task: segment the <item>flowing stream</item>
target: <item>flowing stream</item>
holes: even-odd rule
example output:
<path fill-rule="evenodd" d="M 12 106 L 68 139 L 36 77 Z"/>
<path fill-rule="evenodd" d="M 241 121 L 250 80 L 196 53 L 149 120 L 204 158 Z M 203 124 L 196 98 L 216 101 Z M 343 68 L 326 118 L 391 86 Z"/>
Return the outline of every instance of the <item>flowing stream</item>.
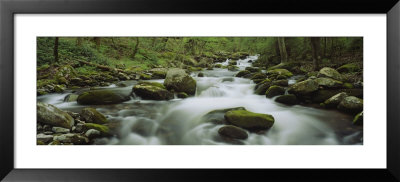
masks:
<path fill-rule="evenodd" d="M 175 145 L 187 144 L 192 145 L 199 145 L 229 144 L 220 139 L 218 132 L 220 125 L 202 121 L 201 117 L 213 110 L 237 107 L 244 107 L 249 111 L 270 114 L 276 119 L 272 128 L 267 133 L 248 133 L 249 137 L 240 144 L 261 145 L 328 145 L 351 144 L 362 144 L 362 127 L 352 125 L 353 117 L 334 110 L 324 110 L 299 105 L 289 106 L 274 102 L 275 98 L 269 99 L 262 95 L 253 94 L 255 85 L 250 79 L 233 77 L 239 71 L 229 71 L 225 69 L 214 68 L 214 70 L 203 70 L 204 77 L 197 77 L 198 72 L 194 72 L 190 75 L 197 81 L 197 90 L 195 96 L 184 99 L 175 99 L 168 101 L 141 100 L 140 98 L 133 98 L 129 101 L 120 104 L 91 106 L 106 115 L 109 121 L 119 126 L 116 137 L 98 139 L 94 144 L 117 144 L 128 145 L 145 144 L 156 145 L 160 144 Z M 62 94 L 50 94 L 38 97 L 38 101 L 49 103 L 61 109 L 77 112 L 86 106 L 79 105 L 75 102 L 64 102 L 64 98 L 73 91 L 69 91 Z M 126 87 L 118 87 L 114 85 L 98 89 L 114 89 L 129 94 L 137 81 L 125 81 Z M 243 70 L 250 65 L 249 60 L 256 60 L 258 56 L 250 56 L 245 59 L 238 61 L 239 70 Z M 294 78 L 290 78 L 289 84 L 295 83 Z M 148 80 L 154 82 L 163 82 L 163 80 Z M 227 66 L 228 60 L 222 64 Z"/>

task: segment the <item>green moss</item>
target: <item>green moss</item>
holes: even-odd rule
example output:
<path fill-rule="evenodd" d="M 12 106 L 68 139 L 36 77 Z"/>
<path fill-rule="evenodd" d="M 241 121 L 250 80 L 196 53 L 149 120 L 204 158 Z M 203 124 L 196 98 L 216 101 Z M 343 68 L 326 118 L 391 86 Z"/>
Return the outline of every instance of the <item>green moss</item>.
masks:
<path fill-rule="evenodd" d="M 222 66 L 222 64 L 217 64 L 213 67 L 217 68 L 221 68 Z"/>
<path fill-rule="evenodd" d="M 94 123 L 101 124 L 107 123 L 107 120 L 105 116 L 99 112 L 94 108 L 84 108 L 82 111 L 81 116 L 88 122 Z"/>
<path fill-rule="evenodd" d="M 254 74 L 251 78 L 251 80 L 260 79 L 264 80 L 265 79 L 267 78 L 267 75 L 263 73 L 258 73 Z"/>
<path fill-rule="evenodd" d="M 269 87 L 267 91 L 266 90 L 265 94 L 267 98 L 271 98 L 275 96 L 284 94 L 285 93 L 285 89 L 284 88 L 279 86 L 274 85 L 270 87 Z"/>
<path fill-rule="evenodd" d="M 39 140 L 37 140 L 37 145 L 47 145 L 45 143 Z"/>
<path fill-rule="evenodd" d="M 235 76 L 236 77 L 242 77 L 248 74 L 251 74 L 251 72 L 247 70 L 241 70 L 243 71 L 239 71 Z"/>
<path fill-rule="evenodd" d="M 293 76 L 293 73 L 292 73 L 286 69 L 272 69 L 274 70 L 269 70 L 267 73 L 269 74 L 276 75 L 280 76 L 289 77 Z"/>
<path fill-rule="evenodd" d="M 146 85 L 158 87 L 164 89 L 166 89 L 164 85 L 160 83 L 156 82 L 139 82 L 138 84 L 146 86 L 144 85 Z"/>
<path fill-rule="evenodd" d="M 141 81 L 142 80 L 150 80 L 151 78 L 151 76 L 143 73 L 139 73 Z"/>
<path fill-rule="evenodd" d="M 93 91 L 88 91 L 83 93 L 78 96 L 77 100 L 78 104 L 89 105 L 109 104 L 114 104 L 123 102 L 129 100 L 130 98 L 131 97 L 127 96 L 108 90 L 95 90 Z"/>
<path fill-rule="evenodd" d="M 346 64 L 338 68 L 337 69 L 338 72 L 343 73 L 347 73 L 356 72 L 360 71 L 360 67 L 355 63 L 348 63 L 350 64 Z"/>
<path fill-rule="evenodd" d="M 344 83 L 343 86 L 345 88 L 351 89 L 354 88 L 353 84 L 349 83 Z"/>
<path fill-rule="evenodd" d="M 254 113 L 249 111 L 243 110 L 233 110 L 225 113 L 225 119 L 230 123 L 236 126 L 243 128 L 252 130 L 253 129 L 267 129 L 271 127 L 274 123 L 274 117 L 271 115 L 258 113 Z"/>
<path fill-rule="evenodd" d="M 84 126 L 87 130 L 92 129 L 94 129 L 100 131 L 103 136 L 108 136 L 111 134 L 109 133 L 110 131 L 108 126 L 92 123 L 85 123 Z"/>
<path fill-rule="evenodd" d="M 361 112 L 355 116 L 353 120 L 353 124 L 356 125 L 363 125 L 363 112 Z"/>

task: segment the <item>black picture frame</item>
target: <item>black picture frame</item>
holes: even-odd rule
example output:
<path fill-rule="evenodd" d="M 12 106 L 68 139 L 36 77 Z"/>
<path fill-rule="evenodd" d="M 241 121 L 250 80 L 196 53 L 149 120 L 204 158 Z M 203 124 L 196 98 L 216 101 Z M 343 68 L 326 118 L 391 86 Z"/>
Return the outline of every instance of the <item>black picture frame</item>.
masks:
<path fill-rule="evenodd" d="M 267 1 L 255 0 L 222 0 L 218 1 L 208 0 L 187 1 L 183 0 L 135 0 L 131 1 L 125 0 L 67 0 L 17 0 L 13 1 L 5 0 L 0 0 L 0 90 L 0 179 L 7 181 L 167 181 L 217 181 L 231 179 L 239 180 L 300 181 L 400 181 L 400 163 L 399 138 L 400 128 L 399 119 L 400 114 L 399 109 L 400 97 L 398 97 L 400 72 L 400 42 L 399 31 L 400 3 L 396 0 L 380 1 L 350 0 L 305 0 L 301 1 L 285 0 L 271 0 Z M 21 169 L 14 169 L 14 58 L 14 15 L 27 13 L 66 13 L 70 14 L 103 13 L 232 13 L 368 13 L 379 13 L 387 15 L 387 169 L 382 169 L 238 169 L 107 169 Z"/>

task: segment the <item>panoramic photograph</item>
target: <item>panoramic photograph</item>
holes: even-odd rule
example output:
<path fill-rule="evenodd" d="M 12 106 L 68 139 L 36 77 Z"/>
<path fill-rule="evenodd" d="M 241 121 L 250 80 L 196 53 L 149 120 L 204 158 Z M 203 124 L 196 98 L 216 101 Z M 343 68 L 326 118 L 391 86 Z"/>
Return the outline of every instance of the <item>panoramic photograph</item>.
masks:
<path fill-rule="evenodd" d="M 363 37 L 36 37 L 37 83 L 37 109 L 36 145 L 363 145 Z"/>

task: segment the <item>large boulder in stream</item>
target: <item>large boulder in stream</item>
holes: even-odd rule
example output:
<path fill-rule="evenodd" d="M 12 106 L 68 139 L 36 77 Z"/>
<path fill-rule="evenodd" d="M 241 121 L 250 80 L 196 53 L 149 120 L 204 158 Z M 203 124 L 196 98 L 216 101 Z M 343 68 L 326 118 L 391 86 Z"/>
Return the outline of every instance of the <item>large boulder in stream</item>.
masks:
<path fill-rule="evenodd" d="M 233 110 L 225 113 L 224 118 L 230 123 L 238 127 L 250 130 L 264 130 L 269 129 L 273 125 L 275 120 L 274 119 L 272 115 L 256 113 L 244 110 Z"/>
<path fill-rule="evenodd" d="M 143 99 L 156 100 L 169 100 L 174 98 L 174 97 L 173 93 L 169 92 L 161 83 L 153 82 L 143 82 L 139 83 L 132 88 L 132 90 L 135 94 Z"/>
<path fill-rule="evenodd" d="M 238 127 L 231 125 L 227 125 L 222 127 L 218 130 L 218 132 L 221 136 L 230 138 L 235 139 L 247 139 L 248 137 L 248 135 L 246 131 Z"/>
<path fill-rule="evenodd" d="M 243 71 L 239 71 L 235 76 L 236 77 L 242 77 L 246 75 L 251 74 L 251 72 L 247 70 L 241 70 Z"/>
<path fill-rule="evenodd" d="M 315 80 L 309 79 L 308 80 L 302 81 L 294 84 L 289 87 L 288 92 L 297 96 L 308 95 L 318 90 L 319 84 Z"/>
<path fill-rule="evenodd" d="M 337 107 L 338 104 L 346 97 L 348 97 L 347 93 L 343 92 L 339 93 L 333 96 L 325 101 L 324 102 L 324 106 L 328 108 L 332 108 Z"/>
<path fill-rule="evenodd" d="M 227 123 L 224 117 L 225 113 L 229 111 L 238 110 L 245 110 L 245 108 L 243 107 L 238 107 L 234 108 L 231 108 L 215 110 L 209 112 L 202 117 L 202 120 L 205 122 L 210 122 L 216 124 L 227 124 Z"/>
<path fill-rule="evenodd" d="M 77 100 L 78 104 L 85 105 L 98 105 L 111 104 L 115 104 L 123 102 L 130 100 L 130 96 L 113 90 L 91 90 L 93 91 L 88 91 L 84 92 L 78 96 Z"/>
<path fill-rule="evenodd" d="M 287 94 L 289 95 L 284 95 L 278 96 L 275 100 L 276 102 L 288 105 L 295 105 L 299 103 L 299 101 L 298 101 L 296 96 L 292 94 Z"/>
<path fill-rule="evenodd" d="M 332 78 L 332 79 L 341 81 L 342 80 L 342 76 L 339 72 L 332 68 L 327 67 L 323 67 L 325 68 L 322 68 L 319 72 L 317 76 L 317 77 L 321 78 L 320 77 Z"/>
<path fill-rule="evenodd" d="M 349 97 L 345 97 L 339 104 L 337 108 L 342 111 L 350 113 L 358 113 L 362 111 L 363 109 L 363 100 L 353 96 L 347 96 Z"/>
<path fill-rule="evenodd" d="M 321 77 L 322 78 L 318 78 L 314 80 L 319 84 L 317 85 L 327 88 L 338 88 L 342 86 L 343 84 L 343 82 L 335 80 L 334 79 Z"/>
<path fill-rule="evenodd" d="M 285 93 L 285 89 L 284 88 L 279 86 L 274 85 L 270 87 L 269 87 L 267 91 L 266 90 L 265 94 L 267 98 L 271 98 L 279 95 L 283 95 Z"/>
<path fill-rule="evenodd" d="M 68 113 L 63 111 L 52 105 L 46 103 L 38 102 L 37 103 L 37 121 L 46 124 L 48 124 L 52 126 L 57 126 L 65 128 L 71 129 L 74 124 L 74 120 Z"/>
<path fill-rule="evenodd" d="M 173 68 L 169 70 L 168 71 L 164 82 L 164 86 L 169 90 L 172 90 L 176 92 L 184 92 L 188 94 L 189 95 L 194 95 L 196 91 L 196 81 L 190 76 L 182 69 L 177 68 Z"/>
<path fill-rule="evenodd" d="M 255 88 L 255 89 L 254 93 L 258 95 L 264 95 L 269 88 L 272 84 L 271 80 L 270 79 L 266 79 L 256 85 Z"/>
<path fill-rule="evenodd" d="M 99 112 L 94 108 L 84 108 L 81 112 L 81 116 L 85 121 L 89 123 L 93 123 L 102 124 L 107 123 L 107 120 L 105 116 Z"/>
<path fill-rule="evenodd" d="M 246 67 L 245 70 L 246 70 L 253 73 L 259 72 L 262 70 L 260 68 L 252 67 Z"/>

